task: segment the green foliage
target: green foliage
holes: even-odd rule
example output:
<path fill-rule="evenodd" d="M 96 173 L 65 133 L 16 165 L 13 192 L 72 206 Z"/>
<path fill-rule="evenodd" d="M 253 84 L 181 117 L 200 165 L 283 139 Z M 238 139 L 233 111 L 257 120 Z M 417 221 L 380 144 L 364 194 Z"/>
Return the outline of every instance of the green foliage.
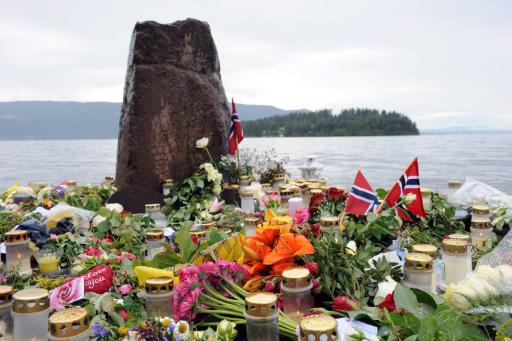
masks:
<path fill-rule="evenodd" d="M 4 234 L 7 232 L 11 231 L 14 227 L 23 222 L 23 215 L 17 213 L 17 212 L 7 210 L 3 210 L 1 211 L 0 212 L 0 241 L 4 241 Z"/>
<path fill-rule="evenodd" d="M 71 234 L 63 234 L 58 236 L 56 240 L 48 239 L 48 248 L 55 249 L 59 249 L 62 251 L 62 255 L 60 259 L 60 266 L 63 268 L 68 268 L 72 266 L 73 262 L 77 259 L 79 255 L 83 253 L 85 249 L 88 245 L 87 238 L 82 236 Z"/>
<path fill-rule="evenodd" d="M 78 189 L 73 192 L 65 195 L 62 201 L 68 204 L 68 205 L 93 211 L 96 211 L 106 204 L 106 202 L 115 191 L 115 187 L 111 186 L 101 186 L 97 187 L 87 186 L 76 188 Z"/>
<path fill-rule="evenodd" d="M 407 116 L 393 111 L 392 112 L 380 111 L 373 109 L 345 109 L 337 115 L 333 115 L 331 110 L 322 110 L 310 113 L 294 113 L 276 116 L 250 121 L 244 122 L 244 134 L 251 137 L 272 136 L 361 136 L 384 135 L 418 135 L 419 133 L 415 123 L 410 120 Z"/>

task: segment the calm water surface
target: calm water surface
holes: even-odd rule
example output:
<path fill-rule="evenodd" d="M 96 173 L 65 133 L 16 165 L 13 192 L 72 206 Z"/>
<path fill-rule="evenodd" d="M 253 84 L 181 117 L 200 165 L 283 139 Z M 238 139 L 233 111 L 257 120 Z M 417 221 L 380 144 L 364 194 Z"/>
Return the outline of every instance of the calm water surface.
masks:
<path fill-rule="evenodd" d="M 512 135 L 504 133 L 486 134 L 400 136 L 396 137 L 338 137 L 316 138 L 246 138 L 241 146 L 260 150 L 274 148 L 279 155 L 286 155 L 291 159 L 288 167 L 294 177 L 300 175 L 298 167 L 305 163 L 305 155 L 314 154 L 324 167 L 322 174 L 332 183 L 347 187 L 351 185 L 357 169 L 361 168 L 373 187 L 390 187 L 413 157 L 418 155 L 420 163 L 420 173 L 422 185 L 437 189 L 446 187 L 447 180 L 453 178 L 463 179 L 467 175 L 472 176 L 512 195 Z M 117 140 L 43 140 L 39 141 L 0 141 L 0 188 L 5 189 L 16 181 L 26 182 L 35 181 L 57 183 L 65 179 L 75 179 L 80 182 L 98 183 L 107 175 L 113 175 L 115 171 Z"/>

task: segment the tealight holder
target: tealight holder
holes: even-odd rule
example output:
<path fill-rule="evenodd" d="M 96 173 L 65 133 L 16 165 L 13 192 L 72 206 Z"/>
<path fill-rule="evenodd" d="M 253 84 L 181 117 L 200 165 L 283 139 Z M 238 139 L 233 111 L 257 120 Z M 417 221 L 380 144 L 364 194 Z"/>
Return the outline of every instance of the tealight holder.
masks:
<path fill-rule="evenodd" d="M 173 316 L 172 306 L 173 286 L 173 278 L 158 277 L 156 278 L 147 279 L 145 283 L 145 290 L 146 308 L 149 318 L 164 317 L 169 317 Z"/>
<path fill-rule="evenodd" d="M 69 193 L 74 192 L 77 188 L 77 182 L 74 180 L 68 180 L 66 183 L 66 187 L 64 191 L 67 193 Z"/>
<path fill-rule="evenodd" d="M 320 218 L 320 230 L 324 233 L 338 233 L 339 229 L 339 217 L 335 216 L 324 216 Z"/>
<path fill-rule="evenodd" d="M 103 184 L 103 185 L 107 187 L 115 185 L 114 184 L 115 178 L 112 176 L 105 176 L 105 178 Z"/>
<path fill-rule="evenodd" d="M 313 307 L 313 298 L 311 294 L 312 284 L 310 280 L 310 272 L 308 269 L 301 267 L 293 267 L 283 271 L 282 275 L 283 279 L 282 287 L 283 297 L 283 308 L 285 313 L 292 319 L 298 322 L 302 319 L 304 313 Z"/>
<path fill-rule="evenodd" d="M 58 272 L 60 269 L 59 262 L 63 252 L 59 249 L 42 249 L 35 251 L 33 255 L 38 264 L 39 272 L 44 275 L 49 275 Z"/>
<path fill-rule="evenodd" d="M 244 316 L 246 320 L 247 338 L 248 341 L 258 341 L 262 340 L 269 341 L 279 341 L 278 318 L 279 311 L 277 307 L 277 296 L 271 293 L 263 292 L 256 292 L 245 297 L 245 309 Z"/>
<path fill-rule="evenodd" d="M 166 217 L 161 211 L 161 207 L 159 203 L 155 203 L 151 204 L 146 204 L 145 207 L 145 215 L 150 217 L 155 223 L 156 227 L 160 229 L 166 228 L 168 223 Z"/>
<path fill-rule="evenodd" d="M 5 233 L 6 261 L 6 265 L 7 269 L 12 269 L 18 267 L 20 272 L 26 275 L 30 276 L 32 272 L 30 261 L 30 256 L 29 239 L 28 232 L 24 230 L 16 230 Z"/>
<path fill-rule="evenodd" d="M 152 260 L 156 254 L 164 251 L 166 249 L 162 246 L 165 241 L 164 235 L 162 230 L 155 230 L 146 232 L 146 260 Z"/>
<path fill-rule="evenodd" d="M 249 189 L 242 189 L 244 190 L 240 190 L 241 207 L 244 212 L 250 214 L 255 212 L 255 204 L 253 195 L 253 191 Z"/>
<path fill-rule="evenodd" d="M 471 226 L 470 231 L 471 229 L 471 238 L 472 246 L 476 248 L 482 248 L 485 246 L 486 242 L 490 237 L 492 233 L 493 229 L 492 228 L 490 219 L 488 218 L 484 220 L 476 220 L 472 218 Z"/>
<path fill-rule="evenodd" d="M 266 194 L 268 195 L 268 192 L 271 191 L 272 191 L 272 185 L 269 183 L 261 183 L 262 191 Z"/>
<path fill-rule="evenodd" d="M 19 341 L 44 341 L 48 340 L 48 322 L 49 308 L 50 304 L 47 290 L 38 288 L 31 288 L 18 291 L 13 295 L 12 312 L 14 324 L 14 340 Z"/>
<path fill-rule="evenodd" d="M 50 341 L 85 341 L 89 340 L 90 331 L 88 314 L 86 309 L 81 307 L 71 307 L 73 308 L 64 309 L 57 311 L 49 317 L 48 321 L 49 329 L 48 337 Z"/>
<path fill-rule="evenodd" d="M 293 189 L 287 188 L 279 191 L 279 195 L 281 199 L 280 207 L 288 213 L 289 204 L 289 200 L 294 197 L 295 192 L 294 191 Z"/>
<path fill-rule="evenodd" d="M 171 191 L 174 186 L 174 180 L 172 179 L 165 179 L 162 184 L 162 194 L 165 196 L 169 196 Z"/>
<path fill-rule="evenodd" d="M 467 265 L 468 253 L 468 244 L 466 241 L 459 239 L 445 239 L 442 243 L 443 272 L 443 284 L 448 285 L 451 283 L 456 283 L 464 279 L 467 273 L 471 272 Z"/>
<path fill-rule="evenodd" d="M 435 292 L 433 277 L 433 258 L 426 254 L 420 253 L 416 253 L 412 252 L 405 256 L 405 271 L 404 282 L 408 287 L 419 289 L 428 292 Z"/>
<path fill-rule="evenodd" d="M 244 220 L 244 228 L 246 237 L 248 237 L 253 236 L 256 232 L 256 228 L 257 224 L 259 221 L 259 219 L 255 217 L 246 217 Z"/>
<path fill-rule="evenodd" d="M 479 204 L 477 205 L 473 205 L 471 211 L 472 216 L 471 218 L 472 222 L 474 221 L 478 222 L 490 220 L 490 210 L 488 206 L 483 204 Z"/>
<path fill-rule="evenodd" d="M 299 341 L 336 341 L 340 339 L 340 337 L 337 330 L 338 326 L 336 319 L 331 316 L 323 314 L 318 315 L 313 315 L 305 317 L 300 321 L 299 326 Z"/>
<path fill-rule="evenodd" d="M 424 209 L 428 211 L 430 211 L 432 208 L 432 203 L 431 198 L 432 192 L 430 189 L 426 188 L 421 188 L 420 191 L 422 199 Z"/>
<path fill-rule="evenodd" d="M 277 173 L 273 175 L 273 181 L 272 185 L 275 190 L 279 189 L 279 186 L 285 184 L 285 174 L 283 173 Z"/>
<path fill-rule="evenodd" d="M 0 336 L 0 340 L 12 340 L 13 335 L 13 321 L 12 317 L 11 310 L 13 295 L 13 287 L 5 285 L 0 285 L 0 333 L 3 337 Z"/>

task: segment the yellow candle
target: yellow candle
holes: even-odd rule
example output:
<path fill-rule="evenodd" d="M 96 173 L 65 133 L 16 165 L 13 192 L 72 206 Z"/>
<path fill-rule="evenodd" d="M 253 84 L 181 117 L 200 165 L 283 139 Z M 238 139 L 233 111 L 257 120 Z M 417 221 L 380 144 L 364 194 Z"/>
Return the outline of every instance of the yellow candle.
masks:
<path fill-rule="evenodd" d="M 38 260 L 38 264 L 40 272 L 44 274 L 51 273 L 57 270 L 58 268 L 58 262 L 59 260 L 56 255 L 48 254 L 50 255 L 41 256 Z"/>

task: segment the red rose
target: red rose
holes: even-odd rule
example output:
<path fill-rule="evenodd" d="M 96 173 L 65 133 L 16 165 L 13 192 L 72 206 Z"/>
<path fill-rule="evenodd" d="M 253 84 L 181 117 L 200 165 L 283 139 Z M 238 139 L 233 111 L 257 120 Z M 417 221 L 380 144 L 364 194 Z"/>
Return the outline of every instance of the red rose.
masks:
<path fill-rule="evenodd" d="M 381 308 L 385 308 L 389 311 L 394 311 L 397 309 L 394 300 L 394 292 L 392 293 L 387 295 L 384 300 L 378 306 Z"/>
<path fill-rule="evenodd" d="M 128 315 L 127 312 L 123 309 L 122 309 L 118 312 L 119 314 L 124 320 L 125 321 L 129 320 L 128 319 Z"/>
<path fill-rule="evenodd" d="M 352 300 L 345 296 L 339 296 L 334 299 L 332 306 L 333 311 L 334 310 L 343 311 L 352 311 L 359 306 L 357 302 Z"/>
<path fill-rule="evenodd" d="M 313 279 L 312 282 L 312 289 L 313 294 L 318 295 L 320 294 L 322 289 L 320 281 L 317 279 Z"/>
<path fill-rule="evenodd" d="M 266 282 L 264 287 L 262 291 L 269 292 L 273 293 L 275 288 L 275 284 L 271 281 L 267 282 Z"/>
<path fill-rule="evenodd" d="M 98 257 L 102 255 L 103 251 L 99 248 L 98 248 L 89 247 L 85 249 L 84 253 L 89 256 L 93 256 Z"/>
<path fill-rule="evenodd" d="M 316 224 L 312 224 L 311 227 L 311 232 L 315 238 L 319 237 L 321 235 L 320 224 L 318 223 Z"/>
<path fill-rule="evenodd" d="M 335 187 L 332 187 L 327 190 L 327 196 L 328 200 L 333 201 L 338 201 L 343 196 L 344 192 L 344 191 Z"/>
<path fill-rule="evenodd" d="M 322 194 L 318 193 L 318 194 L 313 195 L 310 200 L 310 208 L 315 208 L 319 205 L 325 200 L 325 196 Z"/>
<path fill-rule="evenodd" d="M 120 215 L 123 219 L 126 215 L 130 213 L 129 211 L 125 210 L 123 210 L 120 214 Z"/>
<path fill-rule="evenodd" d="M 318 264 L 315 262 L 311 262 L 304 264 L 304 267 L 308 269 L 309 270 L 311 274 L 316 275 L 318 272 Z"/>

